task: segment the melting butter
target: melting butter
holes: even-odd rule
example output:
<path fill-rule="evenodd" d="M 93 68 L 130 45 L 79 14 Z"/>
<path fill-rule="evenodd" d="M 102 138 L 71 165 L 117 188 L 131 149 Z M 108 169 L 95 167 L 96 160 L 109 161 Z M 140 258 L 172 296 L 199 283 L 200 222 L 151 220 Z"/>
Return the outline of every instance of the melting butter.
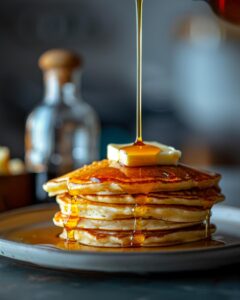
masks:
<path fill-rule="evenodd" d="M 181 152 L 172 147 L 156 142 L 143 142 L 145 143 L 127 144 L 109 144 L 107 148 L 107 158 L 114 161 L 118 162 L 126 166 L 133 167 L 145 166 L 158 165 L 177 165 L 179 160 L 181 156 Z"/>

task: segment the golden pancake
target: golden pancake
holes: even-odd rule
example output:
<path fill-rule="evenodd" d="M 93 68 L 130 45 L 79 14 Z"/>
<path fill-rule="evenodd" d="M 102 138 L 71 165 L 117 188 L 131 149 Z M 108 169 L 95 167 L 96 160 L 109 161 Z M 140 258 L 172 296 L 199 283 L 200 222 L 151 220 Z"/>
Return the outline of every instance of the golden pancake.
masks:
<path fill-rule="evenodd" d="M 199 223 L 184 223 L 170 222 L 161 220 L 153 219 L 142 219 L 136 220 L 135 218 L 131 219 L 109 220 L 102 220 L 81 218 L 77 217 L 64 215 L 60 212 L 57 212 L 55 215 L 53 220 L 55 225 L 59 227 L 87 229 L 113 230 L 114 231 L 133 231 L 137 227 L 141 227 L 141 230 L 149 230 L 153 231 L 158 230 L 167 230 L 187 227 L 192 226 Z"/>
<path fill-rule="evenodd" d="M 206 219 L 208 213 L 208 209 L 205 209 L 196 207 L 192 207 L 168 205 L 136 205 L 116 204 L 102 203 L 90 201 L 77 197 L 73 202 L 72 197 L 67 194 L 57 195 L 57 202 L 59 205 L 62 213 L 68 215 L 77 216 L 81 218 L 86 218 L 102 220 L 116 220 L 130 218 L 143 218 L 147 219 L 149 218 L 158 219 L 166 221 L 177 222 L 200 222 Z"/>
<path fill-rule="evenodd" d="M 129 195 L 125 194 L 103 195 L 83 195 L 77 196 L 84 199 L 95 202 L 107 203 L 116 204 L 146 204 L 175 205 L 198 206 L 208 208 L 219 202 L 224 200 L 224 196 L 220 193 L 220 189 L 216 187 L 205 189 L 195 189 L 179 191 L 171 192 L 162 192 L 146 194 L 141 194 Z"/>
<path fill-rule="evenodd" d="M 180 244 L 190 242 L 198 241 L 206 238 L 206 231 L 204 225 L 197 225 L 191 227 L 165 231 L 142 231 L 139 233 L 131 231 L 122 232 L 116 231 L 89 230 L 77 229 L 72 230 L 69 233 L 66 228 L 60 236 L 60 237 L 67 240 L 70 235 L 72 240 L 85 245 L 99 247 L 141 247 L 148 247 L 167 246 Z M 215 226 L 211 224 L 208 235 L 210 235 L 215 232 Z"/>
<path fill-rule="evenodd" d="M 213 173 L 205 172 L 194 169 L 181 164 L 177 166 L 167 166 L 163 165 L 140 167 L 127 167 L 115 162 L 107 160 L 102 160 L 104 161 L 96 162 L 58 178 L 50 181 L 44 185 L 44 188 L 51 196 L 68 192 L 73 195 L 86 194 L 121 194 L 125 193 L 130 194 L 137 194 L 141 193 L 145 194 L 153 192 L 166 191 L 173 191 L 189 189 L 196 187 L 201 188 L 216 186 L 220 179 L 220 175 Z"/>

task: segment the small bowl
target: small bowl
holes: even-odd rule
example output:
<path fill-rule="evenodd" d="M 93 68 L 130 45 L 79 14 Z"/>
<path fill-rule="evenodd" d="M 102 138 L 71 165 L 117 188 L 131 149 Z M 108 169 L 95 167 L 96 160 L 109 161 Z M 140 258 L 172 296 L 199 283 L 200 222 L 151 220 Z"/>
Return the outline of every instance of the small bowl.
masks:
<path fill-rule="evenodd" d="M 0 175 L 0 212 L 22 207 L 33 204 L 34 200 L 34 176 L 29 173 L 27 173 L 16 175 Z"/>

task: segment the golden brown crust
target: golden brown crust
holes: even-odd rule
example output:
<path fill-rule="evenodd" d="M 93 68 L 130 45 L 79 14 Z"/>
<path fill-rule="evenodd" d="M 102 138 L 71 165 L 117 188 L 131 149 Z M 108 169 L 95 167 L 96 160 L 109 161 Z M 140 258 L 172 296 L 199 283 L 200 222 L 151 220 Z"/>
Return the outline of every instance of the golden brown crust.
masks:
<path fill-rule="evenodd" d="M 219 174 L 200 171 L 180 164 L 177 166 L 163 166 L 163 165 L 147 167 L 128 167 L 122 166 L 115 162 L 103 160 L 77 170 L 56 179 L 50 181 L 44 185 L 44 189 L 51 195 L 56 195 L 64 192 L 68 192 L 73 195 L 82 194 L 118 194 L 125 193 L 130 194 L 155 192 L 164 191 L 173 191 L 190 189 L 195 187 L 202 188 L 206 188 L 218 185 L 218 183 L 221 177 Z"/>

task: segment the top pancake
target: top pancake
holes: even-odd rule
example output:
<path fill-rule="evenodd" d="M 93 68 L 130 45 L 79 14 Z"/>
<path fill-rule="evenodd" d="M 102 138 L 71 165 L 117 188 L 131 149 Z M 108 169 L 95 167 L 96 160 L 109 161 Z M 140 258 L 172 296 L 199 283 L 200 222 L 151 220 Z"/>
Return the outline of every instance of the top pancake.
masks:
<path fill-rule="evenodd" d="M 167 166 L 163 165 L 142 167 L 127 167 L 115 162 L 107 160 L 102 160 L 104 161 L 95 162 L 90 165 L 83 167 L 65 175 L 47 182 L 44 186 L 45 191 L 51 196 L 68 192 L 72 195 L 79 195 L 94 194 L 98 195 L 111 194 L 132 194 L 141 193 L 146 194 L 151 192 L 184 190 L 194 188 L 207 188 L 217 185 L 221 177 L 219 174 L 202 171 L 180 164 L 177 166 Z"/>

